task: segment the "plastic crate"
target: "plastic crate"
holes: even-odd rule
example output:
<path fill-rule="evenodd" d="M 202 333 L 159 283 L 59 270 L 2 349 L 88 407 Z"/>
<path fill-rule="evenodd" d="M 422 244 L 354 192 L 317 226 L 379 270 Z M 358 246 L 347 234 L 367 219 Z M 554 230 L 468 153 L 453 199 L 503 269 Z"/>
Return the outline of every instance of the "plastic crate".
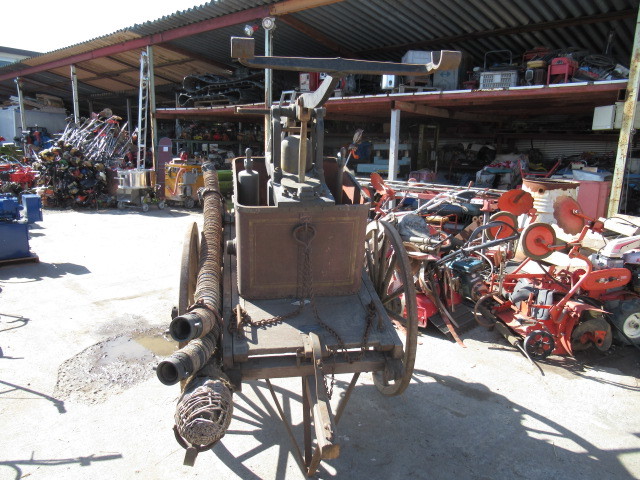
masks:
<path fill-rule="evenodd" d="M 33 223 L 43 221 L 42 208 L 42 201 L 40 196 L 35 194 L 23 194 L 22 197 L 23 212 L 23 216 L 27 219 L 27 223 Z"/>
<path fill-rule="evenodd" d="M 28 225 L 25 223 L 11 222 L 0 221 L 0 260 L 7 260 L 25 258 L 30 256 L 28 236 Z"/>
<path fill-rule="evenodd" d="M 482 72 L 480 75 L 479 89 L 492 89 L 513 87 L 517 85 L 518 79 L 518 71 L 498 71 L 496 72 Z"/>

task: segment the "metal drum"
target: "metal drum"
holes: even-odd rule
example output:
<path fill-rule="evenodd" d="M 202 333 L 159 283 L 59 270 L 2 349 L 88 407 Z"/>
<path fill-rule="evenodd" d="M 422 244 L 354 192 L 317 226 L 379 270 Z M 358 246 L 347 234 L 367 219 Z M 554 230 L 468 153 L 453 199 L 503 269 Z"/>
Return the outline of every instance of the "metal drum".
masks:
<path fill-rule="evenodd" d="M 153 169 L 134 169 L 130 170 L 117 170 L 119 186 L 122 187 L 129 187 L 136 188 L 151 187 L 155 185 L 156 173 Z"/>

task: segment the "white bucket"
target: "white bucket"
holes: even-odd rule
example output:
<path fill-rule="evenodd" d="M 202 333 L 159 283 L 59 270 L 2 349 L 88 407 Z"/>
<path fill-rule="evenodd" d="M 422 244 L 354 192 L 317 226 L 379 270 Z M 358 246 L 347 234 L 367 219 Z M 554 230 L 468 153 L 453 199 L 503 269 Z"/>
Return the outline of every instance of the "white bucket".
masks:
<path fill-rule="evenodd" d="M 530 193 L 534 200 L 534 207 L 538 213 L 538 217 L 536 221 L 554 225 L 556 221 L 553 215 L 553 205 L 556 199 L 561 196 L 569 196 L 577 200 L 579 182 L 561 180 L 539 179 L 523 179 L 523 185 L 522 189 Z"/>
<path fill-rule="evenodd" d="M 574 181 L 543 179 L 523 179 L 523 184 L 522 189 L 530 193 L 534 200 L 534 207 L 537 212 L 537 218 L 534 222 L 540 222 L 550 224 L 555 230 L 557 237 L 562 238 L 573 238 L 573 236 L 567 236 L 556 224 L 557 222 L 553 214 L 554 208 L 553 206 L 556 199 L 561 196 L 569 196 L 577 200 L 579 183 Z M 519 223 L 522 228 L 526 228 L 531 222 L 529 216 L 522 216 Z M 521 247 L 521 242 L 518 242 L 516 253 L 516 259 L 523 259 L 525 255 Z"/>

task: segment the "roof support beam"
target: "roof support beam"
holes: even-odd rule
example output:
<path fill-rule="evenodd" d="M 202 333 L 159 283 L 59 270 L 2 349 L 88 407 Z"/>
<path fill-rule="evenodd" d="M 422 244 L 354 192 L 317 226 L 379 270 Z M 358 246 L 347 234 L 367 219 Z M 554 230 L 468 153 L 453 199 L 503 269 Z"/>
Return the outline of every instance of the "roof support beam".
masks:
<path fill-rule="evenodd" d="M 79 78 L 79 82 L 86 83 L 92 80 L 99 80 L 101 74 L 94 70 L 84 67 L 76 66 L 76 70 L 81 70 L 90 74 L 95 75 L 95 77 L 91 78 Z M 137 85 L 134 83 L 132 83 L 123 79 L 115 78 L 110 78 L 110 80 L 114 81 L 121 84 L 125 85 L 128 87 L 134 87 Z"/>
<path fill-rule="evenodd" d="M 409 102 L 395 101 L 397 102 L 393 102 L 393 108 L 406 112 L 428 116 L 458 120 L 484 122 L 499 123 L 503 120 L 494 116 L 487 116 L 478 114 L 459 112 L 451 112 L 450 110 L 422 105 Z"/>
<path fill-rule="evenodd" d="M 278 16 L 288 14 L 332 4 L 341 2 L 344 0 L 285 0 L 270 5 L 269 10 L 270 15 Z"/>
<path fill-rule="evenodd" d="M 183 38 L 251 21 L 271 15 L 277 16 L 336 3 L 344 0 L 285 0 L 269 5 L 265 5 L 198 22 L 151 35 L 130 40 L 83 53 L 70 56 L 8 73 L 0 74 L 0 81 L 11 79 L 75 64 L 124 52 L 145 48 L 149 46 L 162 44 Z"/>
<path fill-rule="evenodd" d="M 163 43 L 159 45 L 163 49 L 164 49 L 189 57 L 191 60 L 188 61 L 196 60 L 203 63 L 206 63 L 218 70 L 222 70 L 224 75 L 230 75 L 233 71 L 231 67 L 227 64 L 210 59 L 204 56 L 167 43 Z M 157 68 L 160 68 L 165 65 L 158 65 Z"/>
<path fill-rule="evenodd" d="M 226 15 L 147 36 L 100 48 L 95 50 L 48 62 L 39 65 L 8 73 L 0 74 L 0 81 L 14 78 L 20 76 L 28 75 L 87 61 L 110 56 L 129 51 L 145 48 L 149 46 L 164 43 L 194 35 L 238 24 L 252 21 L 270 14 L 269 6 L 262 6 Z"/>
<path fill-rule="evenodd" d="M 108 72 L 97 74 L 93 77 L 86 77 L 80 80 L 84 82 L 88 82 L 96 80 L 107 79 L 112 79 L 117 81 L 121 80 L 114 78 L 124 73 L 128 73 L 137 72 L 139 68 L 130 67 L 117 70 L 113 70 Z M 183 64 L 193 61 L 192 59 L 185 59 L 181 60 L 177 60 L 168 62 L 156 65 L 156 68 L 160 68 Z M 129 83 L 130 86 L 136 86 L 133 84 Z"/>
<path fill-rule="evenodd" d="M 109 60 L 127 67 L 133 71 L 139 72 L 139 64 L 137 65 L 133 65 L 129 63 L 114 57 L 109 57 Z M 175 80 L 169 78 L 161 75 L 155 74 L 155 77 L 163 80 L 169 83 L 176 83 Z M 137 88 L 139 88 L 139 84 L 134 84 L 133 86 Z"/>
<path fill-rule="evenodd" d="M 279 20 L 302 33 L 331 50 L 341 55 L 351 58 L 356 57 L 356 54 L 352 51 L 343 47 L 338 43 L 334 41 L 329 37 L 309 25 L 290 15 L 284 15 L 279 18 Z"/>
<path fill-rule="evenodd" d="M 566 19 L 555 21 L 543 22 L 513 27 L 467 33 L 445 37 L 441 37 L 423 41 L 388 46 L 374 49 L 362 50 L 355 53 L 362 55 L 406 49 L 425 48 L 432 46 L 436 46 L 481 38 L 509 35 L 568 27 L 579 25 L 620 20 L 630 17 L 635 17 L 637 13 L 637 9 L 628 9 L 614 12 Z"/>
<path fill-rule="evenodd" d="M 69 83 L 67 79 L 63 81 L 52 83 L 46 83 L 40 82 L 29 78 L 19 77 L 22 82 L 34 85 L 47 89 L 48 91 L 53 90 L 59 91 L 65 95 L 69 95 L 69 91 L 68 87 Z"/>

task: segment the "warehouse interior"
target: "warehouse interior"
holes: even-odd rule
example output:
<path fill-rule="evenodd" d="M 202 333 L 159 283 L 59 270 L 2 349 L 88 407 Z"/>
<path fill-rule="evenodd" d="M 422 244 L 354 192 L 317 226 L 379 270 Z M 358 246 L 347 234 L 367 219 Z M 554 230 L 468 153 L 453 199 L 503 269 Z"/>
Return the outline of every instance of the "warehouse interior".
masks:
<path fill-rule="evenodd" d="M 640 0 L 568 0 L 215 0 L 156 19 L 150 6 L 149 21 L 44 54 L 0 46 L 0 110 L 0 419 L 9 439 L 0 450 L 0 474 L 12 478 L 173 478 L 177 475 L 228 478 L 418 478 L 453 479 L 640 478 L 640 421 L 635 417 L 640 362 L 640 148 L 635 134 L 640 65 Z"/>

